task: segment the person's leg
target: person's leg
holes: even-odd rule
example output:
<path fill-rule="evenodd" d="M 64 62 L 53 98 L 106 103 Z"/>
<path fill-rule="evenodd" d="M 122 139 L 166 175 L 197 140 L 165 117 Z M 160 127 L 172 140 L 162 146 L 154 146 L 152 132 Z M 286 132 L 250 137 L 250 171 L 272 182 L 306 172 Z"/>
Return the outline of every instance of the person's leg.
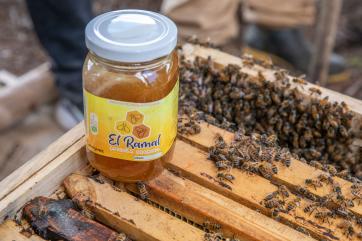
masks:
<path fill-rule="evenodd" d="M 300 28 L 302 26 L 309 26 L 314 24 L 316 11 L 316 4 L 315 0 L 244 0 L 243 15 L 245 21 L 249 24 L 244 34 L 245 43 L 247 47 L 246 52 L 265 57 L 263 52 L 272 57 L 276 56 L 285 60 L 297 70 L 304 73 L 308 72 L 309 65 L 312 55 L 312 48 L 306 39 Z M 336 54 L 332 54 L 330 61 L 330 66 L 329 71 L 331 76 L 348 76 L 342 74 L 346 68 L 344 59 Z M 273 60 L 279 61 L 278 57 Z"/>
<path fill-rule="evenodd" d="M 91 4 L 90 0 L 35 0 L 27 0 L 27 4 L 31 18 L 32 18 L 35 30 L 41 43 L 44 47 L 53 61 L 52 65 L 52 69 L 55 75 L 56 82 L 61 98 L 69 100 L 73 104 L 81 110 L 83 108 L 82 97 L 82 65 L 87 51 L 84 40 L 85 36 L 84 32 L 86 24 L 91 20 L 92 16 Z"/>

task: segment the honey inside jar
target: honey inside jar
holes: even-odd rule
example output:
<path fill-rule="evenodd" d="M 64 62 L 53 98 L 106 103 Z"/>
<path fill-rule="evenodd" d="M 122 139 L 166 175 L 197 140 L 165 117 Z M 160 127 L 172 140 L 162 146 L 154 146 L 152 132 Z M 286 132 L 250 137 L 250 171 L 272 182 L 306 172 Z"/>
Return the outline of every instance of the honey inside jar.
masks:
<path fill-rule="evenodd" d="M 92 44 L 103 44 L 90 39 L 87 44 L 90 51 L 85 61 L 83 72 L 83 81 L 85 101 L 85 115 L 87 139 L 87 157 L 93 167 L 97 169 L 104 175 L 114 180 L 126 182 L 133 182 L 150 179 L 161 173 L 166 163 L 171 159 L 176 135 L 177 119 L 178 76 L 179 72 L 177 54 L 174 50 L 176 36 L 171 36 L 173 41 L 170 48 L 170 41 L 158 44 L 162 49 L 158 51 L 137 51 L 131 55 L 131 46 L 126 49 L 120 49 L 116 46 L 113 52 L 104 51 L 100 51 Z M 142 45 L 144 37 L 149 43 L 151 38 L 158 39 L 161 32 L 159 28 L 154 28 L 156 33 L 149 32 L 143 36 L 139 34 L 143 21 L 152 19 L 141 19 L 145 15 L 152 18 L 156 17 L 158 21 L 165 20 L 172 22 L 161 15 L 149 12 L 136 10 L 124 10 L 112 12 L 113 16 L 105 19 L 119 19 L 123 16 L 129 23 L 130 16 L 135 18 L 135 22 L 122 32 L 121 41 L 117 36 L 113 36 L 116 43 L 129 40 L 133 38 L 129 45 L 136 43 Z M 110 20 L 105 31 L 109 31 L 113 26 Z M 119 56 L 113 54 L 120 51 Z M 125 36 L 128 32 L 132 36 Z M 125 51 L 123 57 L 121 51 Z"/>

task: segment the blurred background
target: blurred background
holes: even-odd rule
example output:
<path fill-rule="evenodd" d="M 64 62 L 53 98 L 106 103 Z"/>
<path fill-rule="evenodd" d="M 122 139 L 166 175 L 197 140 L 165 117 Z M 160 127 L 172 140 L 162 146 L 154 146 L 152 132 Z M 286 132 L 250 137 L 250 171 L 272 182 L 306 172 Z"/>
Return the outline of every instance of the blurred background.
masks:
<path fill-rule="evenodd" d="M 247 53 L 255 54 L 264 59 L 272 59 L 275 64 L 289 68 L 291 72 L 299 75 L 310 73 L 309 65 L 320 49 L 313 47 L 318 41 L 322 21 L 331 17 L 336 22 L 326 34 L 331 34 L 334 39 L 333 53 L 328 58 L 330 78 L 324 83 L 327 87 L 362 100 L 362 0 L 343 0 L 337 19 L 330 16 L 320 19 L 323 12 L 321 1 L 307 0 L 225 0 L 221 1 L 191 0 L 91 0 L 93 16 L 112 10 L 131 8 L 143 9 L 161 12 L 172 18 L 180 28 L 180 42 L 195 34 L 201 41 L 209 41 L 214 43 L 224 51 L 237 56 Z M 34 32 L 34 24 L 39 27 L 46 18 L 33 23 L 29 13 L 30 4 L 23 0 L 0 0 L 0 180 L 13 171 L 60 136 L 68 129 L 54 113 L 60 99 L 64 97 L 59 86 L 54 84 L 54 79 L 58 79 L 59 72 L 51 71 L 51 65 L 58 64 L 53 55 L 44 45 L 44 36 L 39 38 L 39 31 Z M 293 2 L 290 7 L 281 2 L 283 2 Z M 37 15 L 33 8 L 32 16 Z M 40 2 L 35 0 L 28 0 L 28 2 Z"/>

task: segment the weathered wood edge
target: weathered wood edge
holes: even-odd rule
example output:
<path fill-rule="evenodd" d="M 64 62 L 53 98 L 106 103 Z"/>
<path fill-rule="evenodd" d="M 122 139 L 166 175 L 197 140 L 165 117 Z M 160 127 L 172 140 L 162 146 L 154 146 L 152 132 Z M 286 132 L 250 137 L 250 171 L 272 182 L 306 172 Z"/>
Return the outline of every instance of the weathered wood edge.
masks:
<path fill-rule="evenodd" d="M 0 122 L 0 130 L 7 128 L 13 125 L 32 110 L 37 107 L 52 100 L 56 97 L 57 93 L 51 72 L 49 63 L 44 63 L 33 69 L 23 75 L 18 77 L 7 86 L 0 89 L 0 113 L 1 117 Z M 21 101 L 17 100 L 21 97 Z"/>
<path fill-rule="evenodd" d="M 199 224 L 201 224 L 207 221 L 214 223 L 220 224 L 221 228 L 220 231 L 227 237 L 233 237 L 245 240 L 256 240 L 273 241 L 280 240 L 284 241 L 289 240 L 314 240 L 314 239 L 299 232 L 258 212 L 238 203 L 227 197 L 181 176 L 174 175 L 166 169 L 160 176 L 146 183 L 149 193 L 149 199 L 156 203 L 173 211 L 182 216 Z M 124 186 L 132 192 L 139 193 L 135 184 L 128 184 Z"/>
<path fill-rule="evenodd" d="M 82 138 L 74 143 L 58 156 L 50 161 L 47 162 L 43 168 L 37 171 L 32 175 L 28 175 L 28 178 L 14 189 L 9 192 L 0 202 L 0 222 L 9 217 L 11 217 L 28 201 L 37 196 L 48 196 L 54 192 L 61 184 L 63 182 L 64 178 L 71 174 L 84 168 L 88 163 L 85 157 L 85 139 Z M 42 161 L 33 163 L 35 165 Z"/>
<path fill-rule="evenodd" d="M 81 139 L 84 135 L 84 125 L 82 121 L 75 127 L 71 130 L 63 135 L 56 141 L 51 144 L 44 150 L 35 156 L 0 182 L 0 201 L 4 199 L 7 195 L 32 176 L 43 168 L 63 153 L 75 143 Z"/>

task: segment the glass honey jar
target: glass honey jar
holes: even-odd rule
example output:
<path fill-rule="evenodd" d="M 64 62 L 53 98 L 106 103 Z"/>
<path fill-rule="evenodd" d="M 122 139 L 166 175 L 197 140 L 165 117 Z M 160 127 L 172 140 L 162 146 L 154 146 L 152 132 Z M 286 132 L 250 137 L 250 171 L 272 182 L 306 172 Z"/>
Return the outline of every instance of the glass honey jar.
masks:
<path fill-rule="evenodd" d="M 177 115 L 179 84 L 178 80 L 179 72 L 177 53 L 175 49 L 177 41 L 177 27 L 171 20 L 161 14 L 140 10 L 120 10 L 100 15 L 89 22 L 86 28 L 86 44 L 89 50 L 89 54 L 86 58 L 83 70 L 84 109 L 86 132 L 86 153 L 90 164 L 104 175 L 114 180 L 126 182 L 132 182 L 148 180 L 161 173 L 165 165 L 172 157 L 177 130 Z"/>

